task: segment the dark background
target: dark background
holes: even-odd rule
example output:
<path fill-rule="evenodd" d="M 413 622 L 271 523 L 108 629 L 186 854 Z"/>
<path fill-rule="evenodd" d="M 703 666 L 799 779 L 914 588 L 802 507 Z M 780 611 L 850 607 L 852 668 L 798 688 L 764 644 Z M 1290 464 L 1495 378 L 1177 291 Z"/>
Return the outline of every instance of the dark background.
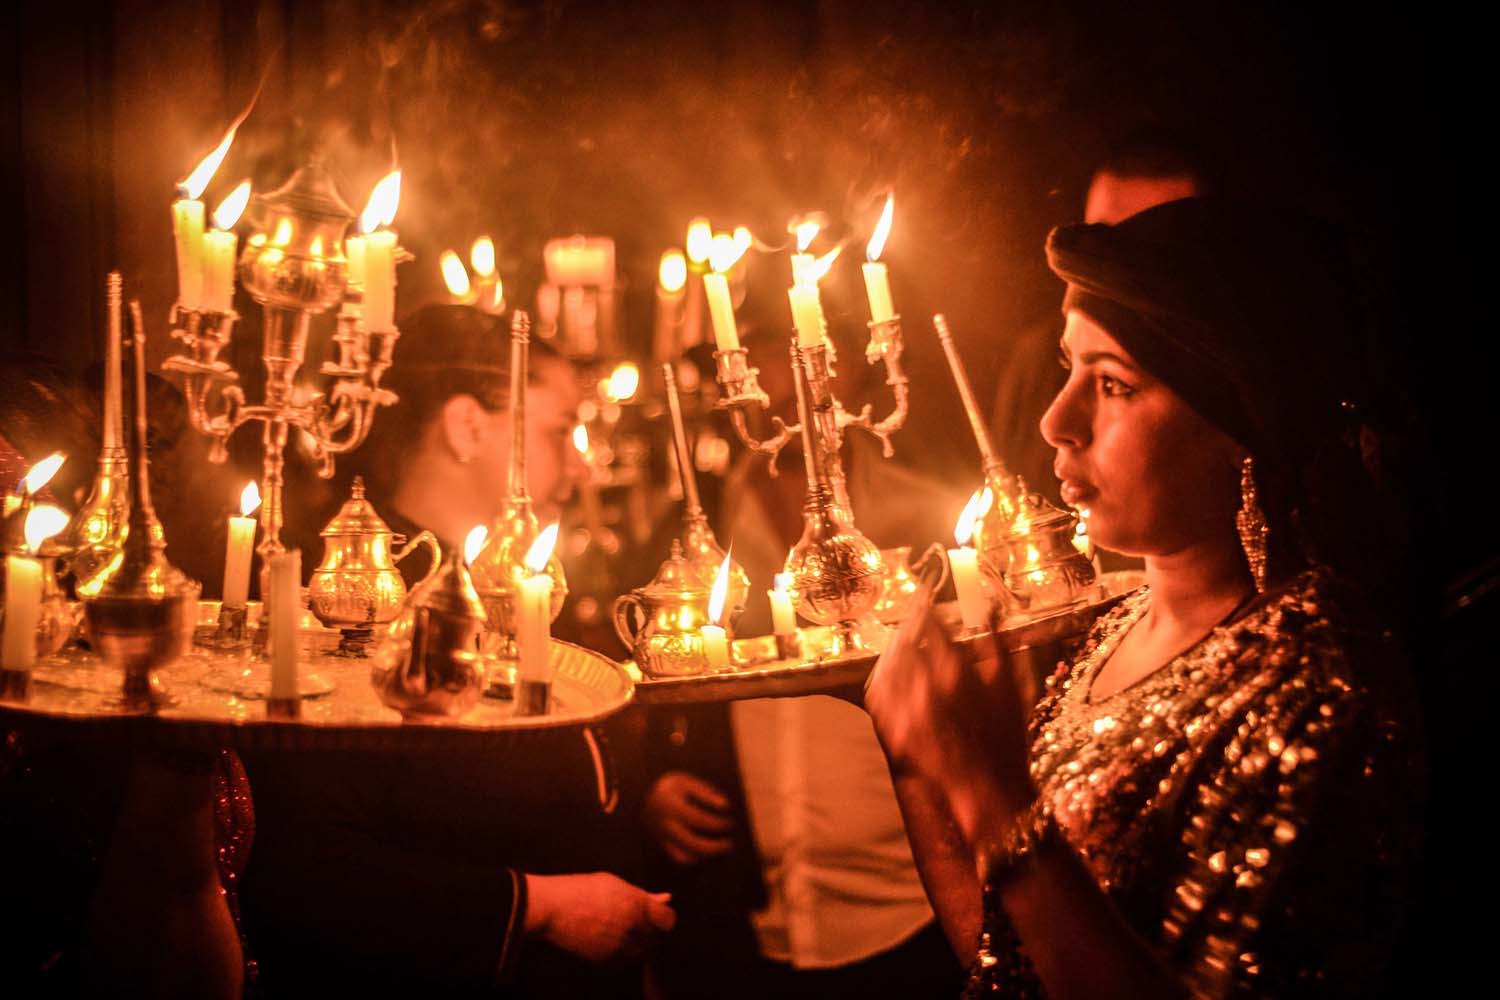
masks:
<path fill-rule="evenodd" d="M 175 282 L 169 207 L 175 184 L 213 144 L 266 76 L 260 99 L 204 199 L 212 207 L 243 176 L 263 192 L 279 185 L 312 147 L 323 149 L 355 211 L 395 156 L 406 173 L 397 230 L 419 260 L 401 268 L 400 312 L 439 294 L 437 252 L 492 232 L 512 302 L 526 302 L 539 279 L 541 243 L 578 230 L 616 238 L 632 342 L 648 342 L 656 258 L 698 213 L 776 244 L 793 214 L 821 208 L 850 229 L 857 250 L 887 188 L 897 193 L 897 222 L 887 252 L 917 392 L 902 455 L 919 463 L 953 450 L 973 462 L 956 422 L 962 418 L 925 318 L 947 312 L 984 400 L 1013 331 L 1056 310 L 1060 290 L 1039 252 L 1049 227 L 1078 217 L 1091 164 L 1111 140 L 1147 121 L 1195 131 L 1214 154 L 1233 193 L 1292 205 L 1346 223 L 1362 256 L 1370 334 L 1387 376 L 1380 417 L 1399 444 L 1411 501 L 1416 638 L 1440 792 L 1467 790 L 1462 770 L 1495 657 L 1479 613 L 1442 608 L 1496 573 L 1463 576 L 1495 552 L 1488 488 L 1493 368 L 1478 235 L 1489 222 L 1490 161 L 1473 150 L 1493 112 L 1474 108 L 1489 91 L 1483 31 L 1436 5 L 1327 5 L 1272 13 L 1256 3 L 893 3 L 886 0 L 686 4 L 364 0 L 90 4 L 18 0 L 0 12 L 0 342 L 80 369 L 102 353 L 104 273 L 118 266 L 143 304 L 158 359 Z M 831 322 L 852 346 L 866 317 L 855 251 L 824 284 Z M 784 257 L 766 257 L 744 317 L 749 327 L 785 329 Z M 1433 826 L 1438 856 L 1462 857 L 1476 848 L 1468 824 Z M 1474 955 L 1434 903 L 1429 926 L 1448 954 Z"/>

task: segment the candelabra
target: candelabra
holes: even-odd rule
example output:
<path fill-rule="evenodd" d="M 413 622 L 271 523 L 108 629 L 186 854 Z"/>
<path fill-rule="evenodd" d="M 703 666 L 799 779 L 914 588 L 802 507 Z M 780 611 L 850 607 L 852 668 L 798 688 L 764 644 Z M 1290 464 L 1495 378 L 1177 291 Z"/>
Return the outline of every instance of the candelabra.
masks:
<path fill-rule="evenodd" d="M 297 171 L 281 189 L 254 201 L 261 218 L 239 261 L 239 278 L 264 311 L 263 365 L 267 376 L 262 403 L 248 406 L 236 371 L 218 356 L 230 340 L 237 313 L 173 306 L 172 334 L 187 350 L 167 360 L 163 368 L 182 375 L 192 426 L 212 439 L 211 461 L 225 461 L 228 441 L 239 428 L 250 422 L 263 423 L 262 537 L 257 549 L 263 559 L 285 550 L 280 534 L 283 522 L 284 452 L 292 427 L 307 433 L 322 477 L 332 476 L 335 456 L 356 448 L 366 439 L 378 407 L 396 402 L 395 394 L 379 387 L 400 332 L 366 327 L 360 287 L 347 281 L 343 234 L 354 216 L 339 195 L 325 167 L 315 161 Z M 303 400 L 294 390 L 294 380 L 304 361 L 311 318 L 343 301 L 332 340 L 338 353 L 322 365 L 321 374 L 334 380 L 328 391 Z"/>

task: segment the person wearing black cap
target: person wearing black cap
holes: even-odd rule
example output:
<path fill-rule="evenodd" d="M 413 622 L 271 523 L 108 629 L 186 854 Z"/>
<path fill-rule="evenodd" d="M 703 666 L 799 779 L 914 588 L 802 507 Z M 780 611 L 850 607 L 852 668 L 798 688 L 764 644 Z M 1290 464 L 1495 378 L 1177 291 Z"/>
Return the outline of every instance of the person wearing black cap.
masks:
<path fill-rule="evenodd" d="M 1404 677 L 1388 636 L 1369 622 L 1355 581 L 1377 536 L 1358 534 L 1360 464 L 1345 427 L 1361 388 L 1349 302 L 1339 294 L 1337 242 L 1305 223 L 1206 199 L 1183 199 L 1112 225 L 1078 225 L 1054 231 L 1046 247 L 1053 270 L 1068 283 L 1063 350 L 1069 377 L 1042 421 L 1067 503 L 1087 511 L 1097 544 L 1144 557 L 1148 584 L 1100 620 L 1075 658 L 1059 666 L 1029 721 L 1001 657 L 966 660 L 929 615 L 905 622 L 872 674 L 865 700 L 902 789 L 925 788 L 949 810 L 975 878 L 930 864 L 942 825 L 908 824 L 951 935 L 979 941 L 970 992 L 1084 997 L 1369 995 L 1392 958 L 1412 864 L 1422 771 Z"/>

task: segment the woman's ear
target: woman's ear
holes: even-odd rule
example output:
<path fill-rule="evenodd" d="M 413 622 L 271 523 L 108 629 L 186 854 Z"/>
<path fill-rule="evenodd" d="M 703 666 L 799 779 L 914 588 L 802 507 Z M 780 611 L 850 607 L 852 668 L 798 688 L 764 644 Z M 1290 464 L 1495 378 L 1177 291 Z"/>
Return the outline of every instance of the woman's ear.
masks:
<path fill-rule="evenodd" d="M 452 457 L 462 465 L 473 460 L 480 452 L 486 430 L 486 411 L 472 395 L 458 394 L 448 399 L 441 408 L 438 420 L 439 437 L 442 445 Z"/>

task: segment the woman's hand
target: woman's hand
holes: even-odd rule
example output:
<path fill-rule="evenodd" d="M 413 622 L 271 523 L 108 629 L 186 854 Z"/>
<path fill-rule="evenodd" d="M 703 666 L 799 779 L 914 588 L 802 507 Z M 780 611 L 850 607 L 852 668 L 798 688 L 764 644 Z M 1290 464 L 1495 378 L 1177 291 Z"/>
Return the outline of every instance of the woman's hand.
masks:
<path fill-rule="evenodd" d="M 525 931 L 543 938 L 560 949 L 594 963 L 637 958 L 644 954 L 660 932 L 670 931 L 676 922 L 668 893 L 649 893 L 609 873 L 596 873 L 547 876 L 527 874 L 527 904 Z"/>
<path fill-rule="evenodd" d="M 669 771 L 654 782 L 647 794 L 642 810 L 643 825 L 654 842 L 678 865 L 687 865 L 729 852 L 732 848 L 736 824 L 730 812 L 730 801 L 716 786 L 691 774 L 680 771 Z"/>
<path fill-rule="evenodd" d="M 894 772 L 913 771 L 930 779 L 947 793 L 950 808 L 965 838 L 972 844 L 982 832 L 1004 828 L 1036 798 L 1027 765 L 1026 710 L 1011 663 L 989 636 L 959 648 L 931 614 L 931 594 L 921 593 L 872 671 L 865 693 L 865 703 Z"/>

